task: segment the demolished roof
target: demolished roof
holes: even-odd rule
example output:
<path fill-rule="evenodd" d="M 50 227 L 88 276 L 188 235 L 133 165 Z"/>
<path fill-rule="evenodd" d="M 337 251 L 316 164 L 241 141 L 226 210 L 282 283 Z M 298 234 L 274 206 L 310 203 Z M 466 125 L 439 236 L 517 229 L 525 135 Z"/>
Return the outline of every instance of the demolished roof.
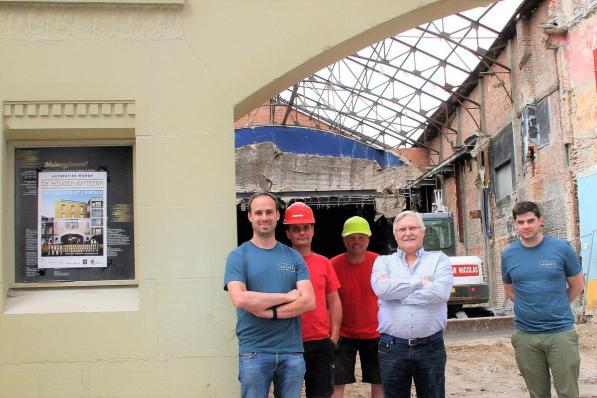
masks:
<path fill-rule="evenodd" d="M 381 149 L 406 148 L 414 146 L 426 147 L 425 142 L 443 129 L 454 130 L 448 122 L 456 107 L 464 104 L 463 109 L 477 109 L 481 106 L 467 96 L 490 66 L 496 65 L 508 73 L 509 67 L 498 62 L 497 57 L 507 44 L 507 40 L 513 35 L 517 15 L 528 11 L 538 1 L 505 0 L 436 20 L 378 42 L 311 75 L 278 95 L 274 102 L 287 105 L 288 111 L 295 109 L 329 125 L 341 134 Z"/>

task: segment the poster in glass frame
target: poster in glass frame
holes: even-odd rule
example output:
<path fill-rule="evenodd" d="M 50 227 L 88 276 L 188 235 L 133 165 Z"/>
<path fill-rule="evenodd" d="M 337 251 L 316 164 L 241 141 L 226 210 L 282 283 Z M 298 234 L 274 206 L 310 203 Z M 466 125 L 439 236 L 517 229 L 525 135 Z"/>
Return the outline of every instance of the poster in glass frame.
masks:
<path fill-rule="evenodd" d="M 80 147 L 53 147 L 15 148 L 15 284 L 95 281 L 135 280 L 134 255 L 133 178 L 133 152 L 131 146 L 84 146 Z"/>

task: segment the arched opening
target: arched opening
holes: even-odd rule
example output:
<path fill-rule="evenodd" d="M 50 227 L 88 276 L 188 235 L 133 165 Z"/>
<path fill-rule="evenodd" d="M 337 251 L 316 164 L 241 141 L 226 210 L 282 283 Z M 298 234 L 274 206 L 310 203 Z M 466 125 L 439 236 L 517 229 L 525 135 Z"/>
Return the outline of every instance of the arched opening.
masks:
<path fill-rule="evenodd" d="M 507 74 L 511 69 L 499 56 L 506 47 L 507 39 L 501 30 L 511 31 L 519 11 L 525 7 L 520 1 L 512 0 L 457 14 L 421 25 L 402 34 L 398 34 L 349 56 L 295 84 L 237 122 L 237 190 L 238 244 L 250 238 L 251 232 L 246 221 L 246 209 L 242 200 L 254 191 L 269 191 L 281 195 L 284 206 L 298 200 L 311 204 L 318 221 L 312 249 L 331 258 L 344 250 L 339 234 L 344 220 L 353 215 L 363 215 L 375 230 L 369 249 L 385 254 L 396 247 L 388 220 L 402 210 L 411 209 L 426 213 L 447 211 L 442 201 L 445 179 L 458 179 L 458 171 L 454 165 L 457 160 L 469 160 L 479 135 L 461 128 L 468 123 L 479 132 L 484 128 L 482 101 L 470 96 L 471 90 L 491 67 Z M 377 174 L 359 173 L 368 166 L 356 162 L 337 165 L 329 157 L 359 158 L 358 151 L 344 151 L 335 143 L 321 144 L 318 138 L 310 135 L 313 129 L 320 129 L 339 137 L 345 137 L 382 154 L 377 161 Z M 449 243 L 440 241 L 440 235 L 429 233 L 427 243 L 436 251 L 438 246 L 456 256 L 455 232 L 450 221 L 450 232 L 442 235 Z M 373 181 L 383 173 L 385 154 L 407 158 L 409 166 Z M 450 220 L 454 213 L 459 242 L 463 242 L 461 191 L 457 188 L 457 205 L 450 208 Z M 417 153 L 406 154 L 412 148 L 424 150 L 427 158 L 416 164 Z M 289 143 L 298 126 L 304 129 L 298 140 Z M 285 242 L 284 228 L 278 227 L 278 239 Z M 348 83 L 339 78 L 342 73 L 351 76 Z M 436 137 L 439 143 L 428 144 Z M 445 49 L 437 44 L 446 43 Z M 326 148 L 317 150 L 319 144 Z"/>

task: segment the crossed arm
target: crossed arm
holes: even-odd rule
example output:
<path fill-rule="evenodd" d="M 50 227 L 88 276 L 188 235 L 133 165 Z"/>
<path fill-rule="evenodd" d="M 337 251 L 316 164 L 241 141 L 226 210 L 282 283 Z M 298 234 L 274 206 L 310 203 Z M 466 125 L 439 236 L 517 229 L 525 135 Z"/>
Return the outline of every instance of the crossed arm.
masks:
<path fill-rule="evenodd" d="M 380 299 L 387 300 L 400 300 L 405 298 L 416 290 L 421 288 L 422 284 L 420 278 L 410 278 L 390 279 L 389 274 L 386 269 L 387 266 L 384 259 L 383 261 L 379 256 L 372 269 L 371 282 L 372 288 L 374 292 Z"/>
<path fill-rule="evenodd" d="M 446 256 L 444 260 L 440 259 L 432 280 L 426 279 L 422 279 L 422 288 L 417 290 L 401 301 L 404 304 L 422 305 L 436 303 L 444 303 L 448 301 L 451 294 L 451 290 L 454 282 L 452 272 L 452 267 L 449 259 Z"/>
<path fill-rule="evenodd" d="M 264 318 L 273 318 L 273 313 L 271 307 L 277 306 L 277 318 L 292 318 L 315 308 L 315 299 L 312 286 L 310 280 L 302 280 L 297 282 L 297 288 L 292 290 L 287 293 L 267 293 L 251 291 L 247 290 L 245 283 L 238 281 L 232 281 L 228 283 L 227 288 L 231 299 L 235 307 L 251 313 L 256 316 Z"/>
<path fill-rule="evenodd" d="M 436 303 L 445 302 L 449 299 L 453 282 L 452 269 L 451 264 L 448 258 L 444 256 L 444 258 L 440 258 L 433 276 L 429 278 L 406 277 L 398 278 L 390 278 L 388 274 L 385 261 L 376 261 L 373 268 L 371 280 L 372 287 L 377 296 L 381 299 L 386 300 L 400 300 L 401 304 L 422 305 Z"/>
<path fill-rule="evenodd" d="M 249 312 L 263 310 L 278 305 L 294 301 L 299 298 L 300 294 L 297 289 L 292 290 L 287 293 L 267 293 L 251 291 L 247 290 L 245 283 L 238 281 L 232 281 L 227 284 L 227 289 L 234 306 L 237 308 L 245 310 Z"/>

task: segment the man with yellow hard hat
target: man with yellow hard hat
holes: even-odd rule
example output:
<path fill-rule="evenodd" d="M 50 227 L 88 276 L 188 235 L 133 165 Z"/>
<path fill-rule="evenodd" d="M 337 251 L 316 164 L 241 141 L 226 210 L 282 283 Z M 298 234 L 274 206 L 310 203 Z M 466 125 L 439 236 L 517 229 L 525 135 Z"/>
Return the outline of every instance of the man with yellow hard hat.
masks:
<path fill-rule="evenodd" d="M 377 297 L 371 287 L 370 281 L 373 264 L 378 254 L 368 251 L 369 239 L 372 234 L 367 220 L 358 216 L 354 216 L 345 221 L 342 233 L 346 252 L 334 257 L 331 261 L 340 282 L 339 296 L 342 303 L 342 311 L 343 315 L 335 363 L 336 369 L 334 398 L 343 398 L 345 385 L 356 382 L 355 375 L 356 354 L 359 353 L 361 364 L 363 382 L 371 384 L 371 398 L 383 398 L 378 352 L 378 344 L 379 334 L 377 330 L 378 324 L 377 316 L 378 310 Z"/>

